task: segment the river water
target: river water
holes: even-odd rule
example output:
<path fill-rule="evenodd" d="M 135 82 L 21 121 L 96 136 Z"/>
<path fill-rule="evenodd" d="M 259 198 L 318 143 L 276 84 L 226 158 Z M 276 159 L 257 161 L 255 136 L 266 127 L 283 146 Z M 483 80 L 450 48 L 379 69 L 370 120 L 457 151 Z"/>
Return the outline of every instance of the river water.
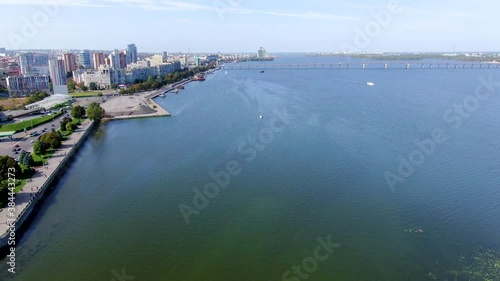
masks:
<path fill-rule="evenodd" d="M 214 280 L 322 280 L 427 280 L 430 271 L 455 267 L 462 256 L 470 257 L 478 246 L 497 248 L 500 244 L 500 148 L 500 91 L 474 98 L 480 79 L 499 81 L 500 73 L 497 69 L 352 69 L 346 70 L 269 70 L 264 73 L 254 70 L 220 70 L 203 82 L 191 83 L 177 95 L 171 94 L 156 101 L 172 113 L 173 117 L 117 121 L 104 124 L 90 137 L 70 169 L 47 199 L 16 251 L 16 275 L 7 273 L 6 259 L 1 266 L 0 280 L 88 280 L 183 281 Z M 273 63 L 305 63 L 336 62 L 343 59 L 327 58 L 283 57 Z M 335 244 L 333 252 L 321 247 L 322 260 L 314 259 L 315 249 L 327 240 Z M 293 266 L 301 266 L 300 273 L 294 272 Z M 214 178 L 218 178 L 222 187 L 217 187 Z"/>

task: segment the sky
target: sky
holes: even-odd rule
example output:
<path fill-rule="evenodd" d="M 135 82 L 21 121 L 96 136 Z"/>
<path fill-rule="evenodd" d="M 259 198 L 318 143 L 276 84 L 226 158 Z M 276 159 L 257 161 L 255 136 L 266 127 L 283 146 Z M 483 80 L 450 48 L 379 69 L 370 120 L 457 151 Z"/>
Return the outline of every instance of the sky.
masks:
<path fill-rule="evenodd" d="M 467 1 L 463 0 L 382 0 L 378 1 L 334 0 L 172 0 L 0 0 L 0 10 L 2 17 L 0 28 L 0 46 L 11 50 L 26 49 L 85 49 L 102 50 L 125 49 L 128 43 L 135 43 L 139 52 L 256 52 L 259 47 L 265 47 L 270 52 L 337 52 L 341 51 L 386 52 L 435 52 L 500 51 L 500 18 L 497 14 L 500 9 L 500 0 Z"/>

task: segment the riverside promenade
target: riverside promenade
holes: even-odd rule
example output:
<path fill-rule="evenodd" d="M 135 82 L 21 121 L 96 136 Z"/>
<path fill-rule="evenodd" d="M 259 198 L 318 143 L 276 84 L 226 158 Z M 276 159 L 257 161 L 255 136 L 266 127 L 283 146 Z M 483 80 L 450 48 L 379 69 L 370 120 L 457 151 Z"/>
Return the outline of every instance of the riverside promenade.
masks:
<path fill-rule="evenodd" d="M 34 211 L 39 200 L 43 198 L 45 193 L 52 183 L 57 178 L 60 173 L 64 172 L 65 168 L 69 166 L 69 160 L 75 153 L 91 131 L 94 126 L 95 122 L 87 120 L 77 128 L 62 144 L 61 148 L 57 149 L 53 155 L 44 166 L 35 167 L 36 172 L 32 178 L 26 184 L 15 196 L 15 212 L 13 217 L 7 206 L 0 209 L 0 249 L 4 249 L 12 245 L 8 245 L 9 237 L 15 236 L 18 244 L 21 233 L 16 233 L 20 229 L 30 216 L 30 214 Z M 15 222 L 15 229 L 9 226 Z M 28 152 L 32 152 L 32 146 Z M 11 230 L 15 230 L 14 234 Z"/>

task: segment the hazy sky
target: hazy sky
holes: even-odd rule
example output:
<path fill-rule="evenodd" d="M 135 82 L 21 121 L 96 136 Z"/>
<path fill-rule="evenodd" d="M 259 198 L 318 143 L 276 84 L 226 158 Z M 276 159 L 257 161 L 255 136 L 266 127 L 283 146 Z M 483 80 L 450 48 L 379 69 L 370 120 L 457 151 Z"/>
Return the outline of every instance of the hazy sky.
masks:
<path fill-rule="evenodd" d="M 500 51 L 500 16 L 500 0 L 467 1 L 463 0 L 400 0 L 398 7 L 390 9 L 399 1 L 313 0 L 290 0 L 286 1 L 270 0 L 124 0 L 0 0 L 2 19 L 0 26 L 0 46 L 9 49 L 41 48 L 46 49 L 124 49 L 128 43 L 136 43 L 139 51 L 200 52 L 254 52 L 262 45 L 270 52 L 307 51 L 339 51 L 347 49 L 367 51 L 452 51 L 455 45 L 457 51 Z M 360 41 L 359 30 L 369 30 L 368 34 Z M 374 14 L 381 12 L 386 16 L 376 22 Z M 33 24 L 36 30 L 29 29 Z"/>

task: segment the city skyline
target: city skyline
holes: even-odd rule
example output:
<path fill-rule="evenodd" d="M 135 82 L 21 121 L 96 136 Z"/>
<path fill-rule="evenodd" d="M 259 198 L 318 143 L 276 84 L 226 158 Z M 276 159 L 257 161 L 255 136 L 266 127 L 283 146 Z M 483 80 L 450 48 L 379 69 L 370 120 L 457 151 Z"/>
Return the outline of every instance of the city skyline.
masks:
<path fill-rule="evenodd" d="M 7 35 L 0 38 L 0 46 L 9 50 L 26 49 L 93 49 L 112 50 L 125 47 L 133 41 L 142 52 L 190 52 L 197 53 L 230 52 L 253 52 L 263 45 L 270 52 L 339 52 L 347 50 L 373 52 L 377 51 L 396 52 L 410 51 L 421 52 L 438 52 L 495 51 L 500 49 L 500 35 L 491 32 L 496 11 L 500 8 L 500 3 L 492 1 L 480 1 L 474 6 L 465 1 L 451 1 L 414 3 L 416 1 L 385 1 L 377 3 L 352 3 L 344 0 L 331 2 L 315 0 L 304 3 L 297 1 L 287 2 L 286 7 L 276 2 L 228 0 L 212 1 L 191 0 L 182 2 L 178 1 L 102 0 L 8 0 L 0 2 L 6 24 L 0 27 L 0 32 Z M 106 26 L 114 28 L 106 28 L 109 32 L 100 31 Z"/>

